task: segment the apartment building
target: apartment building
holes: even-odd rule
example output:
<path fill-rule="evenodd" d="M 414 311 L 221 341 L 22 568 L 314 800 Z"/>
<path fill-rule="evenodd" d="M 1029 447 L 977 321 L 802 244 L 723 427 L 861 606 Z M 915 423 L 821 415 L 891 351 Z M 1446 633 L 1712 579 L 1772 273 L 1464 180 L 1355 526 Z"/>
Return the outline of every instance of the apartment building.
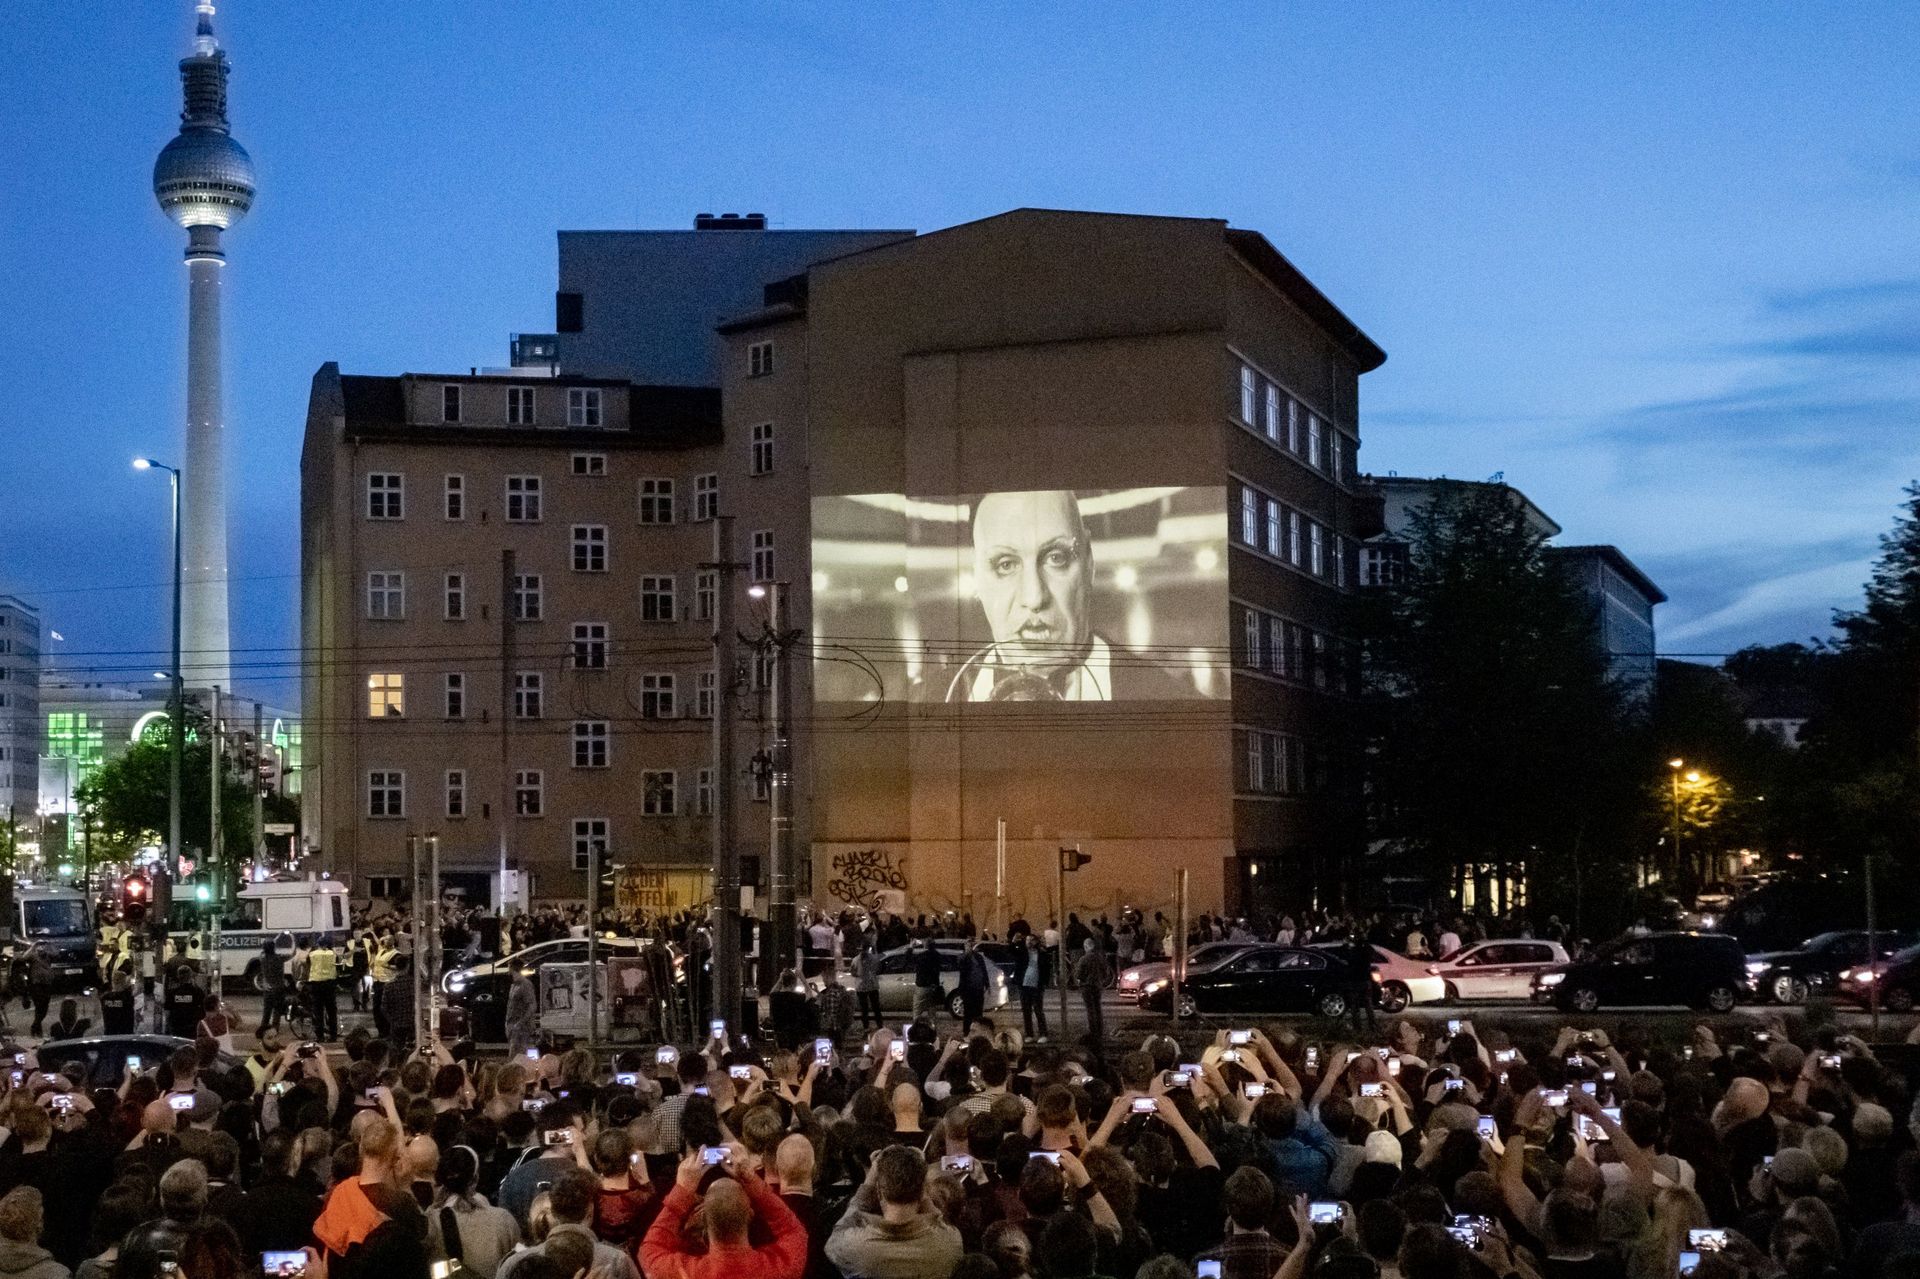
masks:
<path fill-rule="evenodd" d="M 42 641 L 42 627 L 37 608 L 14 596 L 0 594 L 0 822 L 10 816 L 17 821 L 30 819 L 38 814 L 40 736 L 39 705 Z"/>

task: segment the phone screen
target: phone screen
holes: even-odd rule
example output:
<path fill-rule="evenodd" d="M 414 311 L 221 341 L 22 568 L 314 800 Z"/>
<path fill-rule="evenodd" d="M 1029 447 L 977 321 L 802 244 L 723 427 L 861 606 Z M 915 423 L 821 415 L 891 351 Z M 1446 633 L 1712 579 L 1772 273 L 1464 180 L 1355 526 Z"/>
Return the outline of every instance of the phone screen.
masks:
<path fill-rule="evenodd" d="M 1157 1110 L 1155 1099 L 1151 1097 L 1135 1097 L 1130 1104 L 1131 1113 L 1138 1114 L 1154 1114 Z"/>
<path fill-rule="evenodd" d="M 1030 1158 L 1045 1160 L 1058 1166 L 1060 1162 L 1060 1155 L 1059 1151 L 1043 1150 L 1032 1151 Z"/>
<path fill-rule="evenodd" d="M 1360 1096 L 1365 1097 L 1382 1097 L 1384 1092 L 1384 1085 L 1376 1081 L 1367 1081 L 1360 1084 Z"/>
<path fill-rule="evenodd" d="M 671 1046 L 663 1046 L 656 1051 L 656 1063 L 663 1065 L 676 1063 L 678 1057 L 677 1050 Z"/>
<path fill-rule="evenodd" d="M 829 1038 L 817 1038 L 814 1042 L 815 1057 L 824 1061 L 831 1057 L 835 1041 Z"/>
<path fill-rule="evenodd" d="M 1229 1044 L 1236 1046 L 1246 1045 L 1251 1042 L 1252 1032 L 1248 1030 L 1232 1030 L 1229 1034 Z"/>
<path fill-rule="evenodd" d="M 702 1162 L 707 1165 L 718 1165 L 724 1163 L 729 1155 L 726 1147 L 703 1147 L 701 1153 Z"/>
<path fill-rule="evenodd" d="M 1196 1273 L 1197 1279 L 1221 1279 L 1221 1269 L 1222 1263 L 1216 1259 L 1203 1259 L 1196 1262 Z"/>
<path fill-rule="evenodd" d="M 1697 1273 L 1701 1260 L 1700 1252 L 1693 1250 L 1684 1250 L 1679 1253 L 1678 1258 L 1677 1274 L 1684 1277 Z"/>
<path fill-rule="evenodd" d="M 904 1060 L 906 1045 L 904 1041 L 895 1039 L 889 1045 L 889 1059 L 896 1061 Z"/>
<path fill-rule="evenodd" d="M 619 1072 L 614 1075 L 616 1086 L 637 1087 L 639 1080 L 638 1074 L 630 1072 Z"/>
<path fill-rule="evenodd" d="M 1481 1115 L 1476 1118 L 1476 1130 L 1479 1137 L 1483 1139 L 1490 1139 L 1495 1136 L 1497 1129 L 1495 1117 L 1491 1115 Z"/>
<path fill-rule="evenodd" d="M 727 1036 L 727 1022 L 723 1019 L 715 1019 L 710 1022 L 710 1038 L 717 1040 L 724 1040 Z"/>
<path fill-rule="evenodd" d="M 1250 1083 L 1246 1085 L 1244 1094 L 1248 1100 L 1256 1100 L 1268 1094 L 1268 1085 L 1261 1083 Z"/>
<path fill-rule="evenodd" d="M 194 1100 L 193 1096 L 189 1094 L 175 1094 L 168 1097 L 169 1105 L 175 1112 L 188 1111 L 193 1108 Z"/>
<path fill-rule="evenodd" d="M 266 1279 L 290 1279 L 303 1273 L 306 1265 L 305 1252 L 298 1250 L 266 1251 L 261 1254 L 261 1268 Z"/>
<path fill-rule="evenodd" d="M 941 1168 L 945 1171 L 961 1173 L 967 1173 L 971 1171 L 973 1166 L 973 1158 L 968 1155 L 952 1155 L 941 1158 Z"/>
<path fill-rule="evenodd" d="M 1688 1231 L 1688 1248 L 1701 1252 L 1712 1252 L 1725 1250 L 1727 1235 L 1725 1228 L 1709 1228 L 1705 1229 L 1695 1228 Z"/>
<path fill-rule="evenodd" d="M 1311 1223 L 1317 1225 L 1337 1225 L 1341 1218 L 1340 1204 L 1336 1201 L 1314 1201 L 1309 1204 L 1309 1218 Z"/>
<path fill-rule="evenodd" d="M 126 1060 L 128 1069 L 135 1072 L 139 1072 L 143 1066 L 143 1059 L 138 1055 L 129 1055 Z"/>

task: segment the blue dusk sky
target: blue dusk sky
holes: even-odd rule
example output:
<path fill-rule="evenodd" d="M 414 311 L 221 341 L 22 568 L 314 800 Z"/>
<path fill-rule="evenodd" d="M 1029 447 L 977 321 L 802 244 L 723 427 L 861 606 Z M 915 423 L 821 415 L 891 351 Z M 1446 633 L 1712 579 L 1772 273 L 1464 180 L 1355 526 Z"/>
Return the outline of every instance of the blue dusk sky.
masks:
<path fill-rule="evenodd" d="M 323 360 L 366 374 L 504 364 L 509 331 L 549 329 L 557 229 L 689 226 L 695 211 L 764 210 L 778 227 L 941 227 L 1025 205 L 1220 217 L 1263 232 L 1390 353 L 1362 385 L 1363 465 L 1373 471 L 1483 478 L 1500 471 L 1566 528 L 1564 541 L 1616 543 L 1673 596 L 1658 614 L 1662 650 L 1703 654 L 1825 632 L 1832 609 L 1856 604 L 1876 542 L 1920 465 L 1920 7 L 1909 4 L 1131 4 L 437 0 L 228 0 L 217 21 L 231 59 L 234 130 L 260 168 L 257 208 L 228 239 L 227 350 L 235 668 L 243 690 L 288 705 L 296 698 L 298 454 L 310 375 Z M 184 239 L 152 202 L 150 164 L 178 124 L 177 68 L 192 29 L 189 0 L 18 6 L 9 14 L 4 269 L 14 315 L 0 349 L 0 385 L 11 387 L 0 468 L 0 590 L 26 594 L 62 636 L 52 660 L 112 677 L 152 670 L 166 642 L 166 483 L 128 469 L 134 454 L 179 457 L 184 379 Z"/>

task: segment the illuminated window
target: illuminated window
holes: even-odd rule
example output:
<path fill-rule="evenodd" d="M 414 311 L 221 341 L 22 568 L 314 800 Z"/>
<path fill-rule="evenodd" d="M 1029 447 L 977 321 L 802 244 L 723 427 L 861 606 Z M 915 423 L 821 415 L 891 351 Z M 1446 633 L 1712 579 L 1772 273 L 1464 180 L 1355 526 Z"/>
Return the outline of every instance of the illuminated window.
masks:
<path fill-rule="evenodd" d="M 374 520 L 398 520 L 403 518 L 404 508 L 404 476 L 399 473 L 370 473 L 367 477 L 368 518 Z"/>
<path fill-rule="evenodd" d="M 599 573 L 607 571 L 607 531 L 604 525 L 573 525 L 571 531 L 572 561 L 573 571 Z"/>
<path fill-rule="evenodd" d="M 465 673 L 453 672 L 444 674 L 444 714 L 446 719 L 457 720 L 465 718 Z"/>
<path fill-rule="evenodd" d="M 514 774 L 513 799 L 515 815 L 525 817 L 538 817 L 543 815 L 544 779 L 542 770 L 516 770 Z"/>
<path fill-rule="evenodd" d="M 695 815 L 705 817 L 712 817 L 714 800 L 713 779 L 713 769 L 703 767 L 696 772 Z"/>
<path fill-rule="evenodd" d="M 572 726 L 572 766 L 577 769 L 594 768 L 606 768 L 609 764 L 609 726 L 607 721 L 575 721 Z"/>
<path fill-rule="evenodd" d="M 674 484 L 670 478 L 644 478 L 639 481 L 639 523 L 647 525 L 671 525 L 674 521 Z"/>
<path fill-rule="evenodd" d="M 368 772 L 368 818 L 404 818 L 404 772 L 392 770 L 376 770 Z"/>
<path fill-rule="evenodd" d="M 751 535 L 750 572 L 752 581 L 759 583 L 774 581 L 776 563 L 775 556 L 774 535 L 771 530 L 755 530 Z"/>
<path fill-rule="evenodd" d="M 538 672 L 516 672 L 514 676 L 513 693 L 513 710 L 515 718 L 523 720 L 539 719 L 543 717 L 543 675 Z"/>
<path fill-rule="evenodd" d="M 670 719 L 675 717 L 677 677 L 669 673 L 648 673 L 641 676 L 640 714 L 644 719 Z"/>
<path fill-rule="evenodd" d="M 543 586 L 541 574 L 523 574 L 514 576 L 511 600 L 513 620 L 523 622 L 539 622 L 543 615 Z"/>
<path fill-rule="evenodd" d="M 1265 551 L 1277 558 L 1283 555 L 1282 538 L 1282 505 L 1278 502 L 1268 498 L 1265 504 Z"/>
<path fill-rule="evenodd" d="M 1242 364 L 1239 371 L 1239 416 L 1241 421 L 1250 426 L 1256 424 L 1258 376 L 1250 366 Z"/>
<path fill-rule="evenodd" d="M 405 717 L 404 673 L 373 673 L 368 676 L 368 717 L 376 719 Z"/>
<path fill-rule="evenodd" d="M 466 793 L 467 783 L 465 770 L 448 770 L 445 775 L 445 798 L 444 809 L 446 817 L 456 819 L 466 817 Z"/>
<path fill-rule="evenodd" d="M 541 502 L 541 478 L 536 475 L 514 475 L 505 478 L 506 518 L 510 522 L 538 522 L 542 519 Z"/>
<path fill-rule="evenodd" d="M 757 476 L 771 473 L 774 468 L 774 425 L 770 421 L 753 425 L 750 429 L 750 474 Z"/>
<path fill-rule="evenodd" d="M 605 454 L 591 453 L 574 453 L 571 459 L 572 475 L 584 477 L 604 477 L 607 472 L 607 458 Z"/>
<path fill-rule="evenodd" d="M 676 813 L 676 794 L 677 776 L 675 770 L 644 770 L 641 774 L 643 797 L 642 814 L 656 816 L 670 816 Z"/>
<path fill-rule="evenodd" d="M 774 343 L 769 340 L 750 344 L 748 348 L 748 377 L 760 377 L 770 375 L 774 370 Z"/>
<path fill-rule="evenodd" d="M 1268 439 L 1278 441 L 1280 432 L 1280 392 L 1274 384 L 1266 383 L 1263 387 L 1262 418 L 1262 429 Z"/>
<path fill-rule="evenodd" d="M 442 420 L 448 423 L 457 423 L 461 421 L 462 398 L 462 387 L 457 384 L 445 384 L 442 388 Z"/>
<path fill-rule="evenodd" d="M 577 387 L 568 389 L 568 427 L 599 427 L 601 423 L 601 390 L 597 388 L 584 388 Z"/>
<path fill-rule="evenodd" d="M 713 520 L 717 515 L 719 488 L 719 476 L 715 473 L 706 473 L 694 476 L 694 509 L 693 518 L 697 521 Z"/>
<path fill-rule="evenodd" d="M 371 620 L 401 620 L 404 616 L 404 573 L 397 571 L 373 571 L 368 573 L 367 602 L 367 617 Z"/>
<path fill-rule="evenodd" d="M 466 616 L 465 602 L 466 596 L 464 573 L 446 573 L 444 580 L 444 618 L 449 621 L 464 620 Z"/>
<path fill-rule="evenodd" d="M 1310 570 L 1314 576 L 1325 576 L 1323 527 L 1316 522 L 1309 522 Z"/>
<path fill-rule="evenodd" d="M 444 478 L 444 518 L 450 521 L 459 521 L 464 519 L 464 475 L 448 474 Z"/>
<path fill-rule="evenodd" d="M 640 580 L 641 620 L 649 622 L 672 622 L 676 620 L 676 578 L 671 575 L 643 575 Z"/>
<path fill-rule="evenodd" d="M 711 719 L 714 713 L 715 701 L 715 673 L 709 670 L 696 673 L 695 703 L 693 713 L 694 717 L 702 719 Z"/>
<path fill-rule="evenodd" d="M 582 622 L 573 624 L 571 658 L 574 669 L 605 669 L 608 665 L 608 628 L 605 623 L 591 622 Z"/>
<path fill-rule="evenodd" d="M 507 425 L 518 426 L 533 426 L 536 421 L 536 388 L 529 386 L 508 386 L 507 391 Z"/>
<path fill-rule="evenodd" d="M 575 818 L 572 823 L 573 868 L 578 871 L 591 870 L 596 856 L 604 858 L 608 850 L 609 838 L 609 822 L 603 818 Z"/>

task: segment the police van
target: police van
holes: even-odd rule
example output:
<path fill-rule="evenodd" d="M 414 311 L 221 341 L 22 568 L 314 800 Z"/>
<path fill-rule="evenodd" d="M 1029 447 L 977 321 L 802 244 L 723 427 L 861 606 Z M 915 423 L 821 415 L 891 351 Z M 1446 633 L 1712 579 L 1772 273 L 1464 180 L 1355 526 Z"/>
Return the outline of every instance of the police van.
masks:
<path fill-rule="evenodd" d="M 80 890 L 68 887 L 21 887 L 14 888 L 0 924 L 0 939 L 4 939 L 9 963 L 23 959 L 30 945 L 38 944 L 53 967 L 55 990 L 70 992 L 93 986 L 96 980 L 95 943 L 86 897 Z"/>
<path fill-rule="evenodd" d="M 224 982 L 241 978 L 249 988 L 259 988 L 260 951 L 272 939 L 280 955 L 291 957 L 298 937 L 308 936 L 314 944 L 330 946 L 341 958 L 341 972 L 346 972 L 345 957 L 351 934 L 349 901 L 346 885 L 329 879 L 271 880 L 244 885 L 222 918 L 218 940 L 218 966 Z M 190 903 L 176 898 L 169 933 L 173 954 L 193 961 L 197 954 L 205 960 L 197 966 L 211 968 L 212 928 Z"/>

